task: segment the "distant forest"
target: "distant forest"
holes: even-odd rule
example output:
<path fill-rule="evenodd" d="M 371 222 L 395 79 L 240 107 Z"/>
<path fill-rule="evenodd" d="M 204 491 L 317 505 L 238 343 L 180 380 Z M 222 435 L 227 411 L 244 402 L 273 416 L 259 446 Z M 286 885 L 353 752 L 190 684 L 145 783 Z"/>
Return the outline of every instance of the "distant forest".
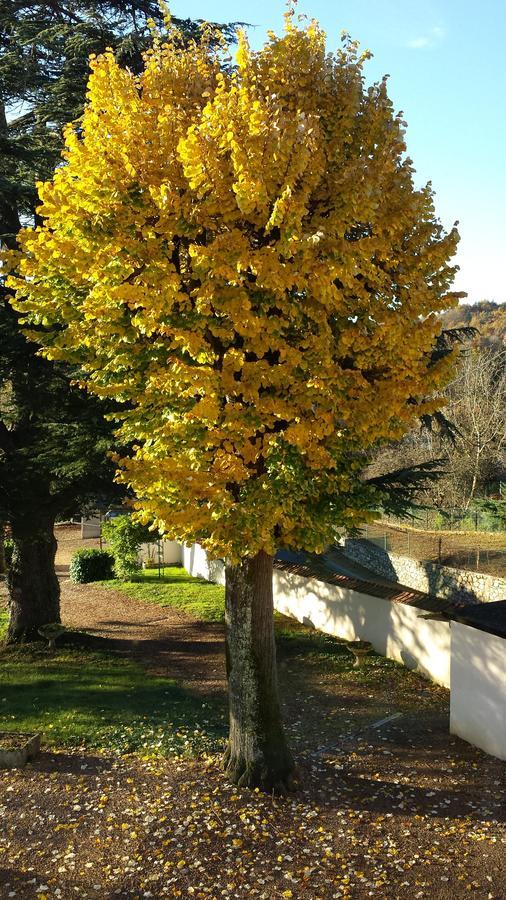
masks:
<path fill-rule="evenodd" d="M 484 300 L 473 304 L 462 304 L 457 308 L 444 313 L 442 317 L 445 328 L 453 328 L 461 326 L 471 326 L 476 328 L 479 332 L 473 343 L 483 349 L 499 350 L 506 347 L 506 304 L 500 304 L 493 301 Z"/>

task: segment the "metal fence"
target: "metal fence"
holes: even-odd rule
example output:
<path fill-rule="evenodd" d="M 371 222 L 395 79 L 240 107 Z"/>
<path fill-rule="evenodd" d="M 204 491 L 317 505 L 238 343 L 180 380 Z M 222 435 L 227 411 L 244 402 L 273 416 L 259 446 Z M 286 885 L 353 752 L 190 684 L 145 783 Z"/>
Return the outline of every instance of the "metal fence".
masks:
<path fill-rule="evenodd" d="M 362 536 L 386 551 L 409 557 L 421 561 L 429 561 L 448 566 L 472 570 L 506 578 L 506 532 L 482 532 L 478 531 L 474 533 L 454 531 L 437 532 L 422 529 L 419 522 L 413 527 L 407 526 L 406 520 L 399 520 L 403 525 L 389 519 L 379 521 L 364 527 Z"/>
<path fill-rule="evenodd" d="M 494 504 L 494 508 L 458 508 L 454 507 L 413 510 L 412 513 L 401 518 L 388 516 L 381 520 L 387 523 L 401 527 L 408 526 L 417 529 L 432 531 L 504 533 L 506 546 L 506 502 L 502 501 Z"/>

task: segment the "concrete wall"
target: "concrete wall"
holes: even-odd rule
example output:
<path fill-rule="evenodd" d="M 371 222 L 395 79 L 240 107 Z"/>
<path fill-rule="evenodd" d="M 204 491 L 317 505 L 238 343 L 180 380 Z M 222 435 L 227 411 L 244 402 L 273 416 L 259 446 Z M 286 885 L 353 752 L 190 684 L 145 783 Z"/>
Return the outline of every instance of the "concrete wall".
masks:
<path fill-rule="evenodd" d="M 101 533 L 101 523 L 102 521 L 99 516 L 81 517 L 81 539 L 99 538 Z"/>
<path fill-rule="evenodd" d="M 450 623 L 420 618 L 424 612 L 415 607 L 372 596 L 324 582 L 317 579 L 277 569 L 274 574 L 273 588 L 275 608 L 280 612 L 327 633 L 348 640 L 369 640 L 377 652 L 423 674 L 435 682 L 446 687 L 450 687 Z"/>
<path fill-rule="evenodd" d="M 182 545 L 182 565 L 189 573 L 195 577 L 200 577 L 215 583 L 225 585 L 225 568 L 223 560 L 209 560 L 206 551 L 202 548 L 200 544 Z"/>
<path fill-rule="evenodd" d="M 451 708 L 450 731 L 468 742 L 501 759 L 506 760 L 506 640 L 466 625 L 423 619 L 423 611 L 409 604 L 397 603 L 276 567 L 273 580 L 274 605 L 277 610 L 323 632 L 348 640 L 368 640 L 379 653 L 423 674 L 435 682 L 451 689 L 450 700 Z M 225 575 L 223 561 L 208 562 L 206 553 L 199 544 L 182 547 L 182 564 L 191 574 L 223 584 Z"/>
<path fill-rule="evenodd" d="M 162 559 L 162 563 L 166 565 L 180 565 L 182 562 L 182 549 L 180 544 L 175 541 L 165 540 L 161 542 Z M 156 541 L 149 543 L 143 543 L 140 548 L 139 556 L 144 563 L 150 557 L 155 559 L 156 564 L 158 564 L 158 546 Z"/>
<path fill-rule="evenodd" d="M 450 701 L 450 731 L 488 753 L 506 761 L 506 639 L 454 621 L 452 629 L 451 677 L 452 687 Z"/>
<path fill-rule="evenodd" d="M 488 602 L 506 599 L 506 579 L 468 570 L 439 565 L 433 562 L 421 562 L 412 558 L 390 552 L 364 539 L 346 539 L 343 549 L 346 555 L 367 567 L 377 574 L 423 592 L 461 602 Z"/>
<path fill-rule="evenodd" d="M 281 569 L 275 569 L 273 581 L 274 603 L 276 610 L 329 634 L 348 640 L 369 640 L 377 652 L 423 674 L 435 682 L 446 687 L 450 687 L 450 623 L 421 618 L 424 612 L 415 607 L 372 596 L 322 581 L 316 578 L 303 576 Z M 191 575 L 221 584 L 225 584 L 225 570 L 223 560 L 209 561 L 206 552 L 198 543 L 182 547 L 182 564 Z"/>

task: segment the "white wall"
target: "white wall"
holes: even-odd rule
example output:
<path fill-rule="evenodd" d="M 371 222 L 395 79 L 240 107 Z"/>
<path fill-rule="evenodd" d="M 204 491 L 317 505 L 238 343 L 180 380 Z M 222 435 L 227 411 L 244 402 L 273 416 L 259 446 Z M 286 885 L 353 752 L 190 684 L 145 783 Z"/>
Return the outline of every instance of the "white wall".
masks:
<path fill-rule="evenodd" d="M 279 612 L 293 617 L 326 633 L 348 640 L 369 640 L 377 652 L 425 675 L 437 683 L 446 687 L 450 687 L 450 623 L 420 618 L 424 611 L 412 606 L 391 601 L 283 570 L 275 569 L 273 585 L 275 607 Z"/>
<path fill-rule="evenodd" d="M 100 538 L 102 519 L 98 516 L 81 517 L 81 539 Z"/>
<path fill-rule="evenodd" d="M 182 565 L 189 573 L 195 577 L 200 577 L 218 584 L 225 585 L 225 568 L 223 560 L 209 560 L 206 551 L 202 548 L 200 544 L 182 545 Z"/>
<path fill-rule="evenodd" d="M 450 703 L 450 732 L 491 754 L 506 761 L 506 640 L 467 625 L 452 622 L 451 692 Z"/>
<path fill-rule="evenodd" d="M 423 619 L 424 611 L 408 604 L 397 603 L 276 567 L 273 580 L 274 604 L 276 609 L 324 632 L 348 640 L 369 640 L 378 653 L 395 660 L 425 675 L 435 682 L 451 689 L 450 702 L 451 706 L 450 731 L 488 753 L 506 760 L 506 640 L 459 623 Z M 182 547 L 182 562 L 187 571 L 193 575 L 224 584 L 224 561 L 208 562 L 207 554 L 199 544 Z"/>
<path fill-rule="evenodd" d="M 369 640 L 377 652 L 423 674 L 435 682 L 446 687 L 450 687 L 450 629 L 449 622 L 422 619 L 423 611 L 413 606 L 394 602 L 284 570 L 275 568 L 273 580 L 274 607 L 280 612 L 327 633 L 348 640 Z M 225 568 L 222 560 L 209 561 L 205 550 L 198 543 L 182 547 L 182 564 L 190 574 L 221 584 L 225 584 Z"/>
<path fill-rule="evenodd" d="M 161 542 L 162 558 L 162 563 L 166 565 L 178 565 L 182 563 L 182 549 L 180 544 L 175 541 L 165 540 Z M 143 543 L 140 548 L 139 555 L 142 561 L 146 561 L 150 557 L 155 559 L 156 564 L 158 564 L 158 550 L 157 541 L 150 543 Z"/>

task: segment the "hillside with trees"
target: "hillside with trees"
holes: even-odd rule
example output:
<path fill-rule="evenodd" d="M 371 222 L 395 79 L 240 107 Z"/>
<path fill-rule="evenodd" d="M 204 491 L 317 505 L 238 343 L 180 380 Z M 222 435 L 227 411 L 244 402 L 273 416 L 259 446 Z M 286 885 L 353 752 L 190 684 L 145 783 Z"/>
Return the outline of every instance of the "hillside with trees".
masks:
<path fill-rule="evenodd" d="M 444 405 L 437 416 L 419 424 L 400 440 L 380 449 L 368 471 L 369 478 L 403 465 L 412 466 L 440 460 L 440 477 L 426 484 L 416 495 L 417 502 L 438 507 L 467 507 L 481 498 L 499 498 L 506 474 L 506 350 L 495 349 L 493 341 L 491 348 L 482 345 L 463 347 L 455 378 L 443 393 Z"/>
<path fill-rule="evenodd" d="M 484 300 L 474 304 L 461 304 L 455 309 L 446 311 L 442 316 L 443 323 L 445 328 L 473 327 L 478 331 L 472 344 L 481 348 L 500 349 L 506 347 L 506 304 L 500 304 L 493 301 Z"/>

